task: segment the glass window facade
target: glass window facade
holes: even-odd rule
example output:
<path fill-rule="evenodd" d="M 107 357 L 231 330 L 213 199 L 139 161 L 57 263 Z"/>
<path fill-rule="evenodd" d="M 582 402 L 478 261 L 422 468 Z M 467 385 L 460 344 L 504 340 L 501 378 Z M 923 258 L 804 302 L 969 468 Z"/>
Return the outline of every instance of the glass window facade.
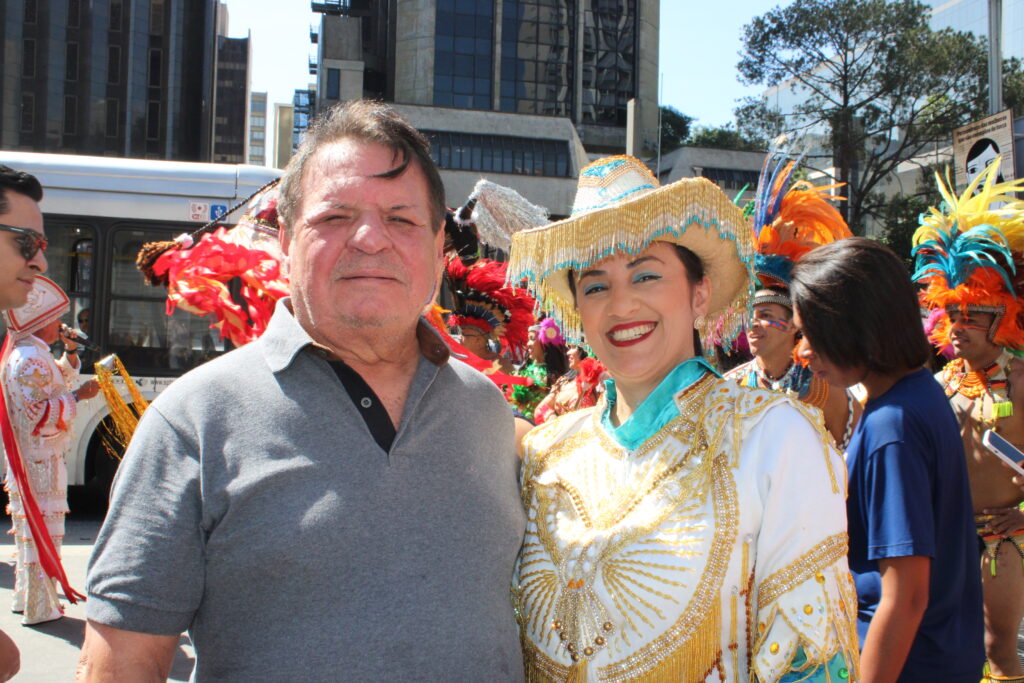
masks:
<path fill-rule="evenodd" d="M 701 168 L 701 176 L 707 178 L 712 181 L 724 190 L 732 190 L 737 191 L 748 185 L 748 191 L 756 188 L 759 176 L 757 171 L 708 167 Z"/>
<path fill-rule="evenodd" d="M 65 63 L 66 68 L 65 75 L 66 79 L 70 81 L 74 81 L 78 80 L 79 62 L 79 47 L 78 43 L 70 42 L 66 44 Z"/>
<path fill-rule="evenodd" d="M 117 45 L 110 45 L 108 48 L 108 59 L 107 82 L 110 84 L 118 84 L 121 79 L 121 48 Z"/>
<path fill-rule="evenodd" d="M 582 107 L 582 123 L 619 126 L 626 125 L 626 110 L 628 100 L 636 95 L 636 61 L 637 11 L 636 0 L 583 0 L 584 12 L 582 81 L 581 85 Z"/>
<path fill-rule="evenodd" d="M 431 143 L 433 158 L 441 169 L 556 177 L 570 177 L 569 148 L 567 141 L 495 135 L 460 133 L 423 130 Z"/>
<path fill-rule="evenodd" d="M 148 140 L 155 140 L 159 139 L 160 125 L 160 101 L 149 101 L 147 106 L 146 127 L 146 136 Z"/>
<path fill-rule="evenodd" d="M 110 4 L 109 25 L 109 30 L 114 31 L 121 31 L 123 20 L 122 16 L 123 12 L 122 0 L 111 0 Z"/>
<path fill-rule="evenodd" d="M 22 77 L 31 78 L 35 77 L 36 55 L 36 44 L 34 39 L 24 39 L 23 44 Z"/>
<path fill-rule="evenodd" d="M 573 69 L 575 50 L 573 38 L 576 24 L 576 3 L 571 0 L 506 0 L 503 4 L 500 97 L 500 110 L 508 112 L 572 117 L 573 111 Z"/>
<path fill-rule="evenodd" d="M 105 128 L 107 137 L 116 137 L 119 133 L 120 109 L 119 100 L 115 98 L 108 98 L 106 101 L 106 123 Z"/>
<path fill-rule="evenodd" d="M 22 92 L 22 99 L 21 115 L 20 132 L 30 133 L 34 131 L 35 109 L 35 97 L 34 93 L 28 92 Z"/>
<path fill-rule="evenodd" d="M 340 99 L 340 69 L 336 68 L 327 68 L 327 82 L 326 95 L 327 99 L 336 100 Z"/>
<path fill-rule="evenodd" d="M 434 105 L 483 110 L 492 109 L 493 51 L 494 29 L 494 0 L 437 0 L 435 35 Z"/>
<path fill-rule="evenodd" d="M 64 95 L 64 102 L 63 125 L 63 133 L 66 135 L 74 135 L 77 130 L 77 97 L 74 95 Z"/>

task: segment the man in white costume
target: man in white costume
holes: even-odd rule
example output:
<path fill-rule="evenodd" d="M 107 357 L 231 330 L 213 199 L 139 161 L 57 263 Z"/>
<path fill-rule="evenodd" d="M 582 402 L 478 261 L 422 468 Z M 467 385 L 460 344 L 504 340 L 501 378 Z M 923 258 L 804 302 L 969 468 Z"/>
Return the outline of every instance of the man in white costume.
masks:
<path fill-rule="evenodd" d="M 64 458 L 72 437 L 71 426 L 76 415 L 78 402 L 95 397 L 99 386 L 93 379 L 74 389 L 80 365 L 75 342 L 64 337 L 65 353 L 58 361 L 53 358 L 48 347 L 61 337 L 61 318 L 69 309 L 69 298 L 54 282 L 38 275 L 26 305 L 2 313 L 8 329 L 8 338 L 4 345 L 0 380 L 7 406 L 7 417 L 19 452 L 20 464 L 6 447 L 8 470 L 5 485 L 10 501 L 8 510 L 12 517 L 17 553 L 13 611 L 23 613 L 22 623 L 28 625 L 59 619 L 63 613 L 56 590 L 52 565 L 41 560 L 51 549 L 39 547 L 31 528 L 33 516 L 44 524 L 51 547 L 59 567 L 59 554 L 64 531 L 64 517 L 68 511 L 66 499 L 67 475 Z M 68 595 L 69 586 L 64 586 L 68 600 L 78 596 Z M 19 481 L 18 470 L 24 473 L 25 481 Z"/>

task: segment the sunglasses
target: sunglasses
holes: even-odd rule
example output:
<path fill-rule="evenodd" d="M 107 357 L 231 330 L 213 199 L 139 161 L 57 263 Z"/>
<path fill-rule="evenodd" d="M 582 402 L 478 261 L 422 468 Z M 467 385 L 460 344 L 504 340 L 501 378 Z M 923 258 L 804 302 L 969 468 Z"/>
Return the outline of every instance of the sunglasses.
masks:
<path fill-rule="evenodd" d="M 15 240 L 19 246 L 20 255 L 27 261 L 32 260 L 40 250 L 44 252 L 48 245 L 48 240 L 37 232 L 30 229 L 0 224 L 0 231 L 12 232 L 16 235 Z"/>

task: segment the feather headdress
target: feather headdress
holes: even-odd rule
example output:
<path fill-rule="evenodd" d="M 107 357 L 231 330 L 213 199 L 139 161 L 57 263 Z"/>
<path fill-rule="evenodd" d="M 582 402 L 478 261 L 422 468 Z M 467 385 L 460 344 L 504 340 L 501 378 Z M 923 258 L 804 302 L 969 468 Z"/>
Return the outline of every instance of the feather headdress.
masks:
<path fill-rule="evenodd" d="M 832 197 L 828 192 L 840 185 L 816 186 L 803 180 L 790 185 L 790 180 L 800 161 L 789 159 L 788 155 L 777 148 L 786 140 L 782 138 L 775 143 L 764 161 L 756 193 L 753 215 L 753 226 L 755 246 L 755 274 L 762 288 L 787 291 L 794 263 L 813 248 L 853 235 L 841 215 L 829 201 L 843 197 Z"/>
<path fill-rule="evenodd" d="M 1024 191 L 1024 180 L 996 183 L 999 161 L 998 157 L 987 169 L 976 177 L 959 198 L 953 194 L 948 176 L 945 181 L 936 173 L 938 189 L 944 200 L 941 208 L 932 207 L 921 218 L 921 225 L 913 236 L 915 264 L 914 280 L 927 286 L 921 295 L 922 303 L 930 309 L 964 308 L 978 312 L 992 313 L 995 318 L 989 331 L 989 339 L 997 345 L 1014 349 L 1024 348 L 1024 331 L 1020 296 L 1024 289 L 1024 204 L 1009 193 Z M 950 343 L 950 326 L 948 317 L 944 317 L 935 324 L 929 338 L 936 346 L 945 347 Z"/>
<path fill-rule="evenodd" d="M 507 274 L 507 264 L 489 259 L 480 259 L 470 266 L 466 266 L 459 257 L 449 258 L 446 270 L 446 278 L 454 299 L 454 310 L 448 321 L 449 326 L 473 326 L 487 333 L 494 332 L 510 350 L 514 359 L 521 359 L 525 355 L 530 327 L 535 323 L 535 299 L 524 289 L 505 286 Z"/>

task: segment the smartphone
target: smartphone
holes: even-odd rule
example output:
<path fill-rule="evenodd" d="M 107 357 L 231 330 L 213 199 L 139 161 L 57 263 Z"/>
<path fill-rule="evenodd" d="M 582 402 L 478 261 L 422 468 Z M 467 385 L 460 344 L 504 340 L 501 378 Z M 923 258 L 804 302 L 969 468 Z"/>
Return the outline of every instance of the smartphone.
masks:
<path fill-rule="evenodd" d="M 1024 476 L 1024 453 L 994 431 L 990 429 L 984 432 L 982 443 L 993 453 L 1020 474 Z"/>

